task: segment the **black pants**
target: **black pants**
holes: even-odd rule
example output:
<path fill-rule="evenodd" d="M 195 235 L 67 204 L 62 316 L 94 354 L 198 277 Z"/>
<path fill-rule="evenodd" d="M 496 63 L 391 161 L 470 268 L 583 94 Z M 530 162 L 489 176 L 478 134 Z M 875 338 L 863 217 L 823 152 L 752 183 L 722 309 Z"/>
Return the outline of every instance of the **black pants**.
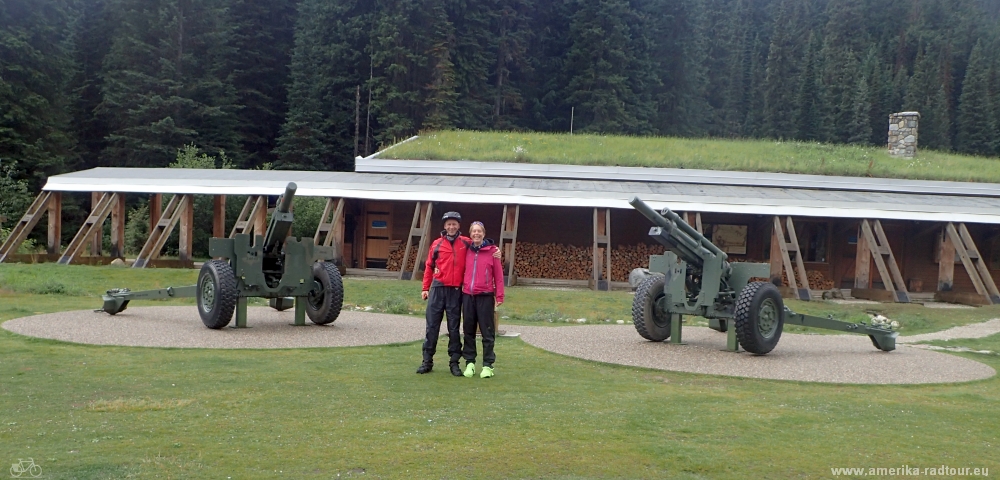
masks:
<path fill-rule="evenodd" d="M 460 287 L 432 286 L 429 292 L 428 303 L 426 310 L 426 335 L 423 347 L 423 362 L 428 363 L 433 363 L 433 356 L 435 355 L 443 316 L 447 313 L 447 326 L 449 339 L 448 352 L 451 362 L 458 362 L 461 357 L 462 348 L 459 329 L 461 310 L 462 293 Z"/>
<path fill-rule="evenodd" d="M 463 319 L 464 341 L 463 356 L 467 362 L 474 363 L 477 355 L 476 342 L 476 332 L 477 324 L 482 335 L 483 353 L 483 365 L 491 367 L 495 361 L 494 346 L 495 342 L 494 319 L 495 299 L 493 294 L 471 295 L 463 294 Z"/>

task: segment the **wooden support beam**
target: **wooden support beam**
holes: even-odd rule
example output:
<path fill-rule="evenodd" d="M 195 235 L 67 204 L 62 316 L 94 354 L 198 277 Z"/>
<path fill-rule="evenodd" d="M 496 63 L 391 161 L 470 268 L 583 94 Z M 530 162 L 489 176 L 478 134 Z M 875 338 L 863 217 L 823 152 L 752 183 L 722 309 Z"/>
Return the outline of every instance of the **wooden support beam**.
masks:
<path fill-rule="evenodd" d="M 260 211 L 264 211 L 266 217 L 266 196 L 260 196 L 252 195 L 248 196 L 239 214 L 229 235 L 229 238 L 233 238 L 237 234 L 251 234 L 256 227 L 260 215 Z M 256 231 L 257 234 L 263 235 L 264 231 L 261 229 Z"/>
<path fill-rule="evenodd" d="M 118 194 L 113 204 L 111 212 L 111 236 L 110 257 L 125 259 L 124 242 L 125 244 L 125 227 L 126 221 L 125 198 L 123 194 Z"/>
<path fill-rule="evenodd" d="M 10 234 L 0 247 L 0 264 L 11 255 L 16 254 L 17 250 L 31 231 L 37 224 L 48 206 L 53 193 L 48 191 L 42 191 L 34 200 L 26 212 L 19 221 L 12 229 Z"/>
<path fill-rule="evenodd" d="M 162 193 L 151 194 L 149 201 L 149 220 L 150 218 L 149 232 L 154 231 L 161 217 L 163 209 L 162 198 Z"/>
<path fill-rule="evenodd" d="M 433 222 L 432 218 L 433 212 L 433 203 L 427 202 L 424 217 L 421 228 L 424 230 L 424 235 L 422 236 L 417 248 L 416 255 L 412 277 L 414 281 L 422 281 L 423 274 L 427 257 L 429 253 L 429 248 L 432 241 L 432 229 Z"/>
<path fill-rule="evenodd" d="M 110 214 L 117 201 L 119 194 L 109 192 L 102 195 L 100 199 L 95 203 L 93 210 L 58 261 L 59 264 L 70 264 L 85 248 L 88 243 L 92 244 L 95 237 L 99 238 L 103 236 L 103 224 Z"/>
<path fill-rule="evenodd" d="M 179 221 L 182 214 L 187 208 L 187 204 L 192 203 L 192 195 L 174 195 L 170 200 L 164 209 L 163 214 L 155 226 L 132 266 L 134 268 L 144 268 L 152 261 L 157 259 L 172 231 Z"/>
<path fill-rule="evenodd" d="M 52 192 L 47 205 L 48 217 L 47 250 L 47 254 L 59 254 L 61 250 L 62 220 L 62 192 Z"/>
<path fill-rule="evenodd" d="M 344 250 L 344 211 L 346 202 L 344 198 L 336 199 L 332 197 L 328 198 L 314 237 L 314 243 L 317 245 L 330 246 L 334 247 L 334 258 L 332 259 L 336 265 L 345 265 L 343 256 Z"/>
<path fill-rule="evenodd" d="M 858 228 L 856 250 L 855 273 L 854 290 L 865 290 L 871 288 L 871 282 L 870 269 L 872 258 L 871 247 L 866 235 L 863 234 L 861 225 L 859 223 Z"/>
<path fill-rule="evenodd" d="M 606 291 L 610 290 L 611 280 L 610 236 L 609 232 L 610 224 L 610 209 L 604 208 L 594 208 L 593 227 L 592 269 L 591 289 Z"/>
<path fill-rule="evenodd" d="M 100 234 L 94 235 L 91 238 L 91 242 L 89 246 L 90 254 L 93 256 L 102 256 L 103 232 L 103 224 L 99 230 Z M 97 210 L 99 202 L 103 198 L 104 194 L 103 192 L 92 192 L 91 197 L 91 216 Z"/>
<path fill-rule="evenodd" d="M 777 249 L 781 257 L 781 265 L 787 274 L 789 285 L 795 298 L 806 301 L 811 300 L 811 293 L 807 275 L 805 270 L 802 256 L 794 227 L 794 223 L 791 217 L 786 217 L 787 238 L 779 216 L 774 216 L 773 221 L 773 229 L 772 242 L 777 241 Z M 775 272 L 775 263 L 772 258 L 772 278 L 776 278 L 780 281 L 781 271 Z M 776 248 L 772 243 L 772 253 Z M 793 257 L 795 267 L 793 270 Z"/>
<path fill-rule="evenodd" d="M 861 239 L 863 237 L 871 254 L 869 258 L 873 259 L 879 273 L 882 282 L 886 290 L 893 293 L 893 297 L 896 302 L 906 303 L 910 301 L 907 289 L 881 224 L 878 218 L 870 222 L 866 219 L 862 219 L 859 240 L 859 251 Z M 852 296 L 856 296 L 852 291 Z"/>
<path fill-rule="evenodd" d="M 964 223 L 959 223 L 957 229 L 954 223 L 950 222 L 945 226 L 945 234 L 957 253 L 983 303 L 988 304 L 1000 303 L 1000 295 L 988 269 Z M 949 263 L 950 257 L 943 256 L 943 251 L 939 266 L 939 278 L 942 264 Z M 951 297 L 953 302 L 960 296 L 936 295 L 936 298 L 946 299 Z"/>
<path fill-rule="evenodd" d="M 402 246 L 404 249 L 404 254 L 400 270 L 399 279 L 404 280 L 422 280 L 422 275 L 417 273 L 423 271 L 423 263 L 426 259 L 427 252 L 430 242 L 429 227 L 433 210 L 433 206 L 431 202 L 416 202 L 413 218 L 411 222 L 411 227 L 405 241 Z M 407 267 L 409 260 L 409 248 L 414 237 L 418 237 L 417 248 L 414 261 L 414 266 L 412 270 L 407 271 Z"/>
<path fill-rule="evenodd" d="M 956 255 L 955 246 L 950 235 L 947 234 L 947 223 L 939 233 L 940 235 L 938 260 L 939 266 L 939 271 L 937 289 L 937 293 L 953 291 L 954 283 L 954 270 Z"/>
<path fill-rule="evenodd" d="M 185 195 L 187 201 L 181 203 L 180 207 L 179 220 L 180 227 L 179 236 L 178 259 L 182 262 L 189 262 L 193 259 L 191 255 L 193 248 L 193 223 L 194 217 L 193 212 L 194 202 L 191 195 Z"/>
<path fill-rule="evenodd" d="M 517 283 L 516 279 L 517 273 L 515 269 L 516 247 L 520 205 L 505 205 L 503 211 L 500 232 L 500 246 L 505 263 L 506 270 L 505 281 L 506 286 L 513 286 Z"/>
<path fill-rule="evenodd" d="M 213 199 L 213 237 L 218 238 L 225 238 L 226 208 L 226 195 L 215 195 Z"/>
<path fill-rule="evenodd" d="M 259 208 L 255 205 L 252 218 L 254 233 L 255 237 L 257 235 L 263 236 L 266 234 L 267 226 L 267 216 L 268 212 L 267 201 L 267 197 L 263 195 L 259 197 Z"/>
<path fill-rule="evenodd" d="M 972 237 L 964 223 L 958 223 L 958 232 L 960 237 L 963 241 L 966 252 L 979 275 L 984 286 L 986 295 L 990 300 L 992 304 L 1000 303 L 1000 293 L 986 265 L 987 260 L 981 255 Z"/>

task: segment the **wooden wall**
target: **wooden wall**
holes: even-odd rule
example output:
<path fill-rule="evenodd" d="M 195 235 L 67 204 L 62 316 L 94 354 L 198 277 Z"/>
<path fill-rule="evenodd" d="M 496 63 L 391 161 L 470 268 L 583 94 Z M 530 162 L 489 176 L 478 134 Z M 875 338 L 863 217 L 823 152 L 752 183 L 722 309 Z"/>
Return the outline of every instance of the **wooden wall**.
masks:
<path fill-rule="evenodd" d="M 794 220 L 802 250 L 815 256 L 817 251 L 816 241 L 825 242 L 825 251 L 820 257 L 805 262 L 806 270 L 818 270 L 839 288 L 851 288 L 854 282 L 856 243 L 860 220 L 825 218 L 796 218 Z M 914 292 L 932 292 L 936 290 L 938 273 L 936 251 L 942 224 L 937 222 L 894 221 L 887 220 L 881 222 L 896 258 L 900 261 L 900 269 L 909 289 Z M 557 243 L 588 247 L 592 244 L 593 209 L 584 207 L 559 207 L 526 205 L 521 208 L 517 241 L 542 244 Z M 743 255 L 731 254 L 733 261 L 754 261 L 765 262 L 769 260 L 773 217 L 761 215 L 702 213 L 702 225 L 747 225 L 747 253 Z M 503 205 L 489 204 L 460 204 L 435 202 L 430 230 L 433 240 L 441 230 L 440 218 L 447 211 L 456 210 L 463 216 L 462 231 L 467 234 L 469 224 L 477 219 L 485 224 L 488 237 L 496 240 L 499 236 Z M 611 209 L 611 242 L 614 247 L 639 244 L 656 244 L 647 234 L 653 224 L 632 209 Z M 996 281 L 1000 284 L 1000 226 L 966 224 Z M 391 241 L 405 241 L 412 221 L 415 202 L 388 202 L 391 206 Z M 955 269 L 954 287 L 956 291 L 974 291 L 970 278 L 959 261 Z M 351 201 L 349 212 L 363 219 L 364 201 Z M 881 279 L 873 265 L 870 271 L 874 289 L 881 287 Z M 357 266 L 362 264 L 363 249 L 356 247 L 352 250 Z M 825 238 L 812 237 L 813 245 L 807 245 L 811 232 L 825 231 Z M 355 245 L 362 241 L 363 229 L 359 228 L 354 240 Z"/>

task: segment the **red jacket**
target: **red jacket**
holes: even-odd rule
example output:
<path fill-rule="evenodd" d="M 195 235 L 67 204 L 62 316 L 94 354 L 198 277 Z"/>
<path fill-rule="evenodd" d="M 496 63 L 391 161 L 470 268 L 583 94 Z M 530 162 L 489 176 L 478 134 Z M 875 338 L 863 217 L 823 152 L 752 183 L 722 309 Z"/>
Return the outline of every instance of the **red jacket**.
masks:
<path fill-rule="evenodd" d="M 458 235 L 454 242 L 449 241 L 442 231 L 442 236 L 431 244 L 424 270 L 423 285 L 423 290 L 428 291 L 432 285 L 432 279 L 434 286 L 461 287 L 465 271 L 465 260 L 467 248 L 471 243 L 471 239 L 462 235 Z"/>
<path fill-rule="evenodd" d="M 503 270 L 501 261 L 492 255 L 498 250 L 491 240 L 487 239 L 482 247 L 477 251 L 473 248 L 469 248 L 466 256 L 463 292 L 470 295 L 474 295 L 490 293 L 495 293 L 496 301 L 503 302 L 504 298 L 504 289 Z"/>

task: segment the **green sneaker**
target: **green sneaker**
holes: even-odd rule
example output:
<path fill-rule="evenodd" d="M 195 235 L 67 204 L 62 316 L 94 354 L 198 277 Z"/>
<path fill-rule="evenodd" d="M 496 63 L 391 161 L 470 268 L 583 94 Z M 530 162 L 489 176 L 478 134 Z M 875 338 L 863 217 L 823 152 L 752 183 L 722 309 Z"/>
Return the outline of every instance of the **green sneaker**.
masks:
<path fill-rule="evenodd" d="M 465 377 L 472 378 L 475 374 L 475 363 L 473 362 L 467 362 L 466 367 L 463 374 Z"/>
<path fill-rule="evenodd" d="M 481 371 L 480 376 L 482 378 L 490 378 L 494 376 L 494 371 L 493 367 L 484 366 Z"/>

